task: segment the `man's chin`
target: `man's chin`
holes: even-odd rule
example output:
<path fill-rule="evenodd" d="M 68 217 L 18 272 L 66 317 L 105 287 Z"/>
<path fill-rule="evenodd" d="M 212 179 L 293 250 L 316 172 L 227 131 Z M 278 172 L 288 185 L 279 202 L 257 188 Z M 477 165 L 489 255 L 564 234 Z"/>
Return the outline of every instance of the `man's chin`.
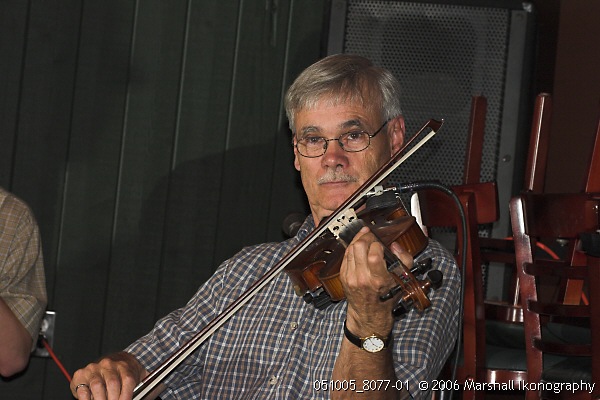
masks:
<path fill-rule="evenodd" d="M 338 209 L 349 197 L 353 192 L 352 193 L 345 195 L 339 195 L 327 197 L 327 202 L 325 206 L 327 206 L 325 208 L 331 211 L 330 214 L 334 211 Z"/>
<path fill-rule="evenodd" d="M 319 195 L 321 207 L 325 210 L 330 210 L 329 215 L 336 210 L 356 191 L 356 184 L 347 184 L 328 184 L 320 186 L 320 191 Z"/>

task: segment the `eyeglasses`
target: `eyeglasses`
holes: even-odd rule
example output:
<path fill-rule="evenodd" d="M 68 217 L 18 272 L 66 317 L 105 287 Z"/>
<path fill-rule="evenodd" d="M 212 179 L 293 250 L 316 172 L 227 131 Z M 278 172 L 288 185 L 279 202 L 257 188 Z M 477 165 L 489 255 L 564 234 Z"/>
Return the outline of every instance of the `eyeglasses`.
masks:
<path fill-rule="evenodd" d="M 359 152 L 364 150 L 370 146 L 371 138 L 375 137 L 385 126 L 390 120 L 384 122 L 380 128 L 372 134 L 361 130 L 350 131 L 342 134 L 337 138 L 329 139 L 319 136 L 311 136 L 309 135 L 297 140 L 295 147 L 296 147 L 300 155 L 309 158 L 314 158 L 322 156 L 327 151 L 329 141 L 337 141 L 342 149 L 347 152 Z"/>

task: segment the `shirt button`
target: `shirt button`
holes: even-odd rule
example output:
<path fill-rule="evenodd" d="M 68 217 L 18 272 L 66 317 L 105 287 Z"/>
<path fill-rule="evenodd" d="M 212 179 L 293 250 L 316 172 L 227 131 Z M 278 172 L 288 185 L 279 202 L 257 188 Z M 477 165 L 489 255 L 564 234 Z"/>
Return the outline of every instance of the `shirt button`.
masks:
<path fill-rule="evenodd" d="M 294 322 L 293 321 L 290 325 L 291 330 L 294 331 L 298 328 L 298 323 Z"/>
<path fill-rule="evenodd" d="M 276 376 L 271 376 L 268 381 L 268 384 L 272 386 L 276 385 L 278 382 L 278 377 Z"/>

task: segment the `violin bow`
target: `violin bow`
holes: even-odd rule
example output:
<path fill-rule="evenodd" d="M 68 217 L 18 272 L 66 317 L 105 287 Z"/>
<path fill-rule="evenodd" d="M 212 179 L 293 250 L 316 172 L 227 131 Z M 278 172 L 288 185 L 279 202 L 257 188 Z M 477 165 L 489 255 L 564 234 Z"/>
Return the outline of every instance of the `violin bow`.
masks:
<path fill-rule="evenodd" d="M 217 330 L 223 325 L 240 309 L 246 304 L 263 288 L 275 279 L 278 274 L 283 271 L 290 262 L 303 251 L 318 237 L 327 230 L 329 225 L 350 208 L 354 208 L 363 199 L 369 194 L 401 164 L 435 135 L 444 123 L 440 121 L 430 119 L 421 128 L 402 148 L 351 196 L 331 215 L 296 246 L 280 261 L 235 301 L 228 306 L 225 310 L 208 324 L 177 351 L 173 354 L 135 387 L 133 400 L 141 400 L 153 390 L 176 368 Z M 402 154 L 416 138 L 427 131 L 427 134 L 408 151 Z"/>

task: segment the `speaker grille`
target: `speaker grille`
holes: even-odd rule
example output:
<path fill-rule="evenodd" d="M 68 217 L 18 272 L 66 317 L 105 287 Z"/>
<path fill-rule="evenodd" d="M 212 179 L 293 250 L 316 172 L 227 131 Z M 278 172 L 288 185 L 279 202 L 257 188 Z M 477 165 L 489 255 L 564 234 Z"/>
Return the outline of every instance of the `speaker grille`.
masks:
<path fill-rule="evenodd" d="M 399 79 L 403 91 L 402 100 L 408 135 L 414 133 L 428 118 L 445 119 L 444 127 L 434 139 L 416 153 L 391 175 L 396 183 L 427 179 L 435 179 L 447 184 L 458 184 L 462 182 L 471 100 L 472 95 L 481 94 L 487 98 L 488 110 L 480 179 L 486 181 L 495 180 L 498 165 L 500 128 L 510 23 L 510 15 L 508 9 L 439 4 L 384 1 L 348 0 L 343 52 L 364 55 L 378 65 L 388 68 Z"/>

